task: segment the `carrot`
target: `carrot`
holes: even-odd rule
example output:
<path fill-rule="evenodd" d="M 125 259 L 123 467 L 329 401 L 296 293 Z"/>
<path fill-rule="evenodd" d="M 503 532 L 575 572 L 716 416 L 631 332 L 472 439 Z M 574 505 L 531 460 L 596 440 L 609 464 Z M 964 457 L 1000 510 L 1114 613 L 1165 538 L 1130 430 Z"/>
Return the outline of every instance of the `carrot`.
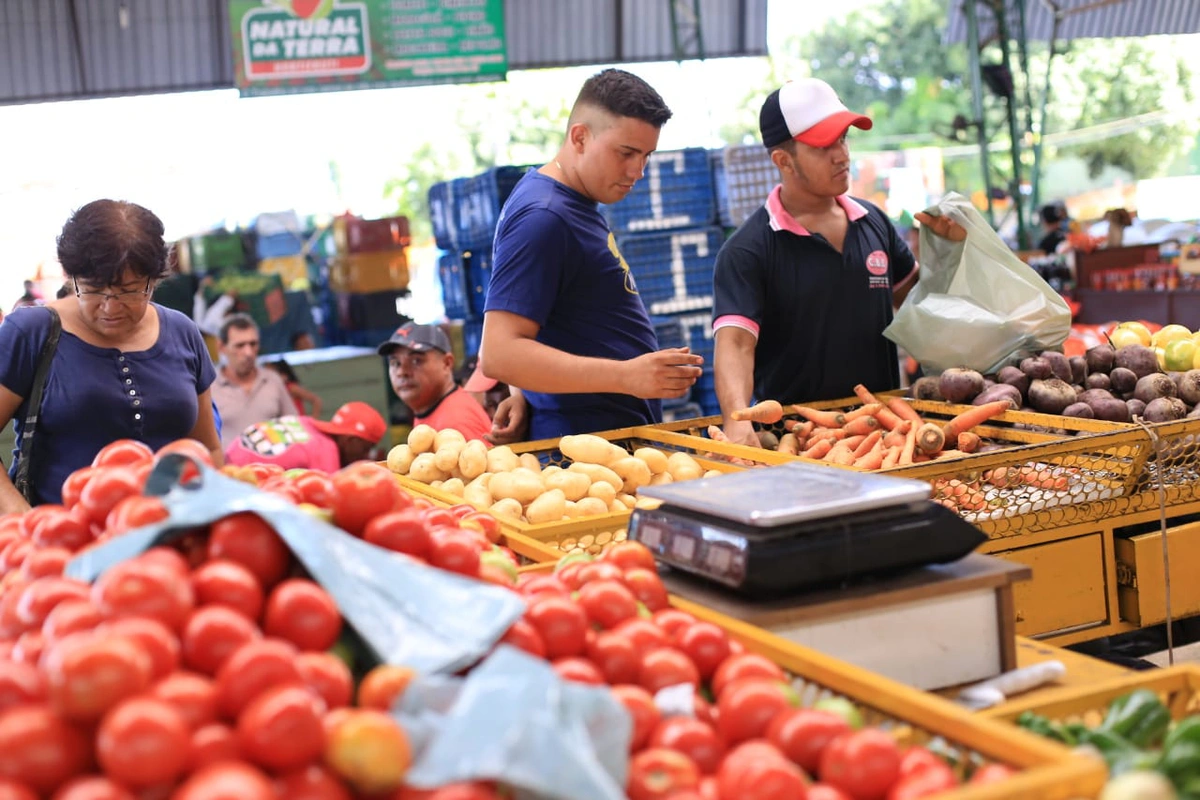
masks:
<path fill-rule="evenodd" d="M 860 458 L 868 453 L 878 445 L 882 449 L 881 443 L 883 434 L 881 430 L 875 430 L 864 438 L 861 444 L 854 451 L 856 458 Z"/>
<path fill-rule="evenodd" d="M 909 465 L 913 463 L 913 457 L 916 447 L 918 432 L 914 426 L 910 426 L 905 439 L 905 443 L 897 462 L 898 465 Z"/>
<path fill-rule="evenodd" d="M 838 442 L 823 459 L 835 464 L 847 466 L 852 465 L 855 460 L 852 449 L 846 446 L 845 442 Z"/>
<path fill-rule="evenodd" d="M 879 412 L 884 406 L 880 403 L 874 403 L 872 404 L 866 404 L 858 408 L 843 414 L 844 419 L 848 422 L 863 417 L 876 417 Z"/>
<path fill-rule="evenodd" d="M 786 433 L 780 439 L 777 451 L 784 454 L 793 455 L 798 455 L 800 451 L 799 441 L 794 433 Z"/>
<path fill-rule="evenodd" d="M 847 435 L 864 435 L 879 428 L 879 422 L 874 416 L 862 416 L 846 423 L 843 428 L 847 433 Z"/>
<path fill-rule="evenodd" d="M 733 421 L 747 421 L 765 423 L 774 423 L 780 421 L 783 416 L 783 409 L 781 404 L 774 400 L 764 400 L 749 408 L 736 410 L 729 415 Z"/>
<path fill-rule="evenodd" d="M 951 449 L 949 450 L 943 450 L 939 452 L 934 456 L 935 460 L 938 460 L 950 458 L 959 458 L 968 455 L 960 450 Z"/>
<path fill-rule="evenodd" d="M 816 428 L 809 437 L 810 442 L 814 440 L 825 439 L 836 441 L 843 439 L 846 435 L 845 429 L 839 427 L 835 428 Z"/>
<path fill-rule="evenodd" d="M 920 416 L 917 411 L 910 406 L 904 399 L 897 397 L 892 397 L 887 402 L 887 407 L 898 417 L 903 420 L 907 420 L 918 426 L 924 424 L 924 420 Z"/>
<path fill-rule="evenodd" d="M 902 447 L 904 443 L 906 434 L 913 425 L 912 421 L 902 420 L 897 426 L 884 436 L 884 441 L 885 447 Z"/>
<path fill-rule="evenodd" d="M 1011 409 L 1010 401 L 1002 400 L 973 407 L 953 418 L 942 427 L 944 438 L 948 441 L 956 442 L 960 433 L 967 431 L 982 423 Z"/>
<path fill-rule="evenodd" d="M 931 454 L 940 450 L 944 447 L 946 439 L 943 429 L 932 423 L 925 423 L 916 430 L 916 438 L 917 444 L 924 453 Z"/>
<path fill-rule="evenodd" d="M 811 433 L 815 427 L 814 423 L 810 421 L 786 420 L 784 424 L 785 431 L 795 433 L 798 438 L 807 438 Z"/>
<path fill-rule="evenodd" d="M 981 443 L 981 438 L 976 434 L 970 431 L 964 431 L 958 435 L 956 443 L 959 450 L 965 453 L 973 453 L 977 451 Z"/>
<path fill-rule="evenodd" d="M 894 447 L 889 447 L 881 463 L 881 469 L 887 469 L 896 466 L 902 448 Z"/>
<path fill-rule="evenodd" d="M 867 452 L 857 457 L 852 466 L 867 470 L 872 470 L 879 469 L 882 464 L 884 456 L 884 450 L 881 439 L 876 441 L 874 446 Z"/>
<path fill-rule="evenodd" d="M 841 444 L 849 448 L 853 451 L 857 449 L 862 443 L 866 439 L 866 435 L 859 434 L 857 435 L 851 435 L 847 436 L 841 440 Z"/>
<path fill-rule="evenodd" d="M 855 394 L 865 406 L 878 404 L 880 407 L 878 411 L 874 413 L 883 428 L 889 431 L 894 430 L 901 420 L 898 416 L 876 397 L 861 383 L 854 387 Z"/>
<path fill-rule="evenodd" d="M 817 426 L 828 428 L 840 428 L 844 422 L 843 415 L 837 412 L 816 410 L 802 406 L 794 406 L 795 412 L 806 419 L 813 422 Z"/>
<path fill-rule="evenodd" d="M 814 443 L 806 450 L 800 454 L 802 457 L 819 460 L 829 453 L 833 446 L 833 441 L 829 439 L 821 439 Z"/>

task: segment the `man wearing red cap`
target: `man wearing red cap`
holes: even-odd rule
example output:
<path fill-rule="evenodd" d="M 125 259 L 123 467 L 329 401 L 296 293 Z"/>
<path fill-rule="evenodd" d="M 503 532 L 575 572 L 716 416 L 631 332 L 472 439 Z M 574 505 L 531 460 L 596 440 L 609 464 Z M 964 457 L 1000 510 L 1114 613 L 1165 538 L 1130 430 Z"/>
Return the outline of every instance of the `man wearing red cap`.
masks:
<path fill-rule="evenodd" d="M 366 403 L 354 401 L 342 405 L 328 422 L 305 416 L 284 416 L 251 425 L 226 449 L 226 463 L 239 466 L 256 463 L 274 464 L 287 469 L 310 469 L 333 472 L 353 462 L 365 459 L 387 431 L 387 424 L 379 412 Z"/>
<path fill-rule="evenodd" d="M 871 129 L 871 119 L 846 109 L 827 82 L 810 78 L 788 83 L 768 96 L 760 112 L 760 133 L 781 178 L 761 209 L 752 214 L 722 247 L 714 269 L 714 367 L 717 395 L 727 420 L 731 411 L 749 406 L 753 399 L 774 399 L 786 404 L 849 397 L 859 382 L 875 392 L 900 386 L 897 347 L 881 334 L 917 277 L 917 264 L 907 244 L 884 213 L 870 202 L 848 196 L 851 163 L 846 137 L 849 127 Z M 917 218 L 941 235 L 965 239 L 965 231 L 947 219 L 918 213 Z M 724 432 L 735 442 L 758 445 L 751 423 L 727 421 Z"/>

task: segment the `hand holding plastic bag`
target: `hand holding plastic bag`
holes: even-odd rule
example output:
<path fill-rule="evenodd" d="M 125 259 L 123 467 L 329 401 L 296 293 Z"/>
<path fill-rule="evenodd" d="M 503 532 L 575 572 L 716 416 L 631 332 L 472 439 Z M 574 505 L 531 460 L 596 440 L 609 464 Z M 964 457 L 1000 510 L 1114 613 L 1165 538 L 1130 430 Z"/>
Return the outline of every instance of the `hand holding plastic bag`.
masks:
<path fill-rule="evenodd" d="M 254 512 L 272 526 L 316 581 L 333 597 L 346 620 L 384 663 L 411 666 L 419 672 L 459 671 L 485 655 L 524 611 L 524 603 L 513 592 L 432 568 L 365 542 L 306 513 L 286 500 L 201 466 L 199 481 L 181 485 L 178 479 L 185 466 L 196 463 L 176 454 L 158 462 L 147 481 L 146 494 L 161 496 L 170 516 L 164 521 L 123 534 L 102 545 L 82 551 L 66 566 L 65 575 L 90 582 L 117 563 L 133 558 L 153 546 L 173 540 L 190 529 L 204 526 L 237 512 Z"/>
<path fill-rule="evenodd" d="M 518 790 L 518 796 L 546 800 L 622 800 L 633 724 L 627 712 L 607 687 L 594 687 L 562 680 L 546 662 L 504 644 L 466 677 L 423 676 L 414 680 L 405 691 L 397 715 L 413 744 L 416 755 L 405 781 L 411 786 L 429 788 L 470 780 L 500 780 Z"/>
<path fill-rule="evenodd" d="M 989 374 L 1029 353 L 1060 348 L 1070 332 L 1071 314 L 1066 302 L 1030 267 L 1018 259 L 965 197 L 952 192 L 926 212 L 934 216 L 949 216 L 968 232 L 965 242 L 956 242 L 936 235 L 925 225 L 920 232 L 920 278 L 883 334 L 913 356 L 927 372 L 936 374 L 953 367 L 967 367 Z"/>

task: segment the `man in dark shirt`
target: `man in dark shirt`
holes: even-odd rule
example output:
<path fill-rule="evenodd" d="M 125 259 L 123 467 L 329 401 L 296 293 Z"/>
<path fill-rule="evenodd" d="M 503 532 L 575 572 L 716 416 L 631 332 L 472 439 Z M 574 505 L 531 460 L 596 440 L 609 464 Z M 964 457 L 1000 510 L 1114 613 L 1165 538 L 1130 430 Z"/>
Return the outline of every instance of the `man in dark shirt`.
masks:
<path fill-rule="evenodd" d="M 714 366 L 717 394 L 725 417 L 756 398 L 791 403 L 847 397 L 860 382 L 875 392 L 896 388 L 901 384 L 896 346 L 881 334 L 917 277 L 917 266 L 911 251 L 884 213 L 869 202 L 849 197 L 850 159 L 845 135 L 851 126 L 869 130 L 871 119 L 847 110 L 829 84 L 814 78 L 787 83 L 768 97 L 760 112 L 760 131 L 782 180 L 759 210 L 750 216 L 720 250 L 714 272 Z M 724 431 L 733 441 L 753 445 L 758 442 L 750 423 L 727 421 Z M 918 213 L 917 218 L 941 234 L 966 232 L 949 220 Z"/>

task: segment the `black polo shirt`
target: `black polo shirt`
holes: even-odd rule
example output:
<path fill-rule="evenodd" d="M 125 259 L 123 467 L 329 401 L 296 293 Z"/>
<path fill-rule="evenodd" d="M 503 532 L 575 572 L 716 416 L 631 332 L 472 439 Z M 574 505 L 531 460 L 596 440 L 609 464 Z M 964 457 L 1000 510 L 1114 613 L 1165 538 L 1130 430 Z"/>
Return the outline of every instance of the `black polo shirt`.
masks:
<path fill-rule="evenodd" d="M 916 265 L 911 251 L 885 214 L 871 203 L 844 196 L 837 198 L 850 220 L 841 254 L 821 235 L 808 232 L 782 207 L 778 185 L 764 206 L 747 219 L 719 251 L 714 272 L 714 330 L 733 325 L 747 330 L 757 337 L 754 380 L 755 398 L 794 403 L 850 397 L 859 382 L 875 392 L 899 387 L 899 369 L 896 345 L 881 335 L 893 318 L 893 288 L 911 277 Z"/>

